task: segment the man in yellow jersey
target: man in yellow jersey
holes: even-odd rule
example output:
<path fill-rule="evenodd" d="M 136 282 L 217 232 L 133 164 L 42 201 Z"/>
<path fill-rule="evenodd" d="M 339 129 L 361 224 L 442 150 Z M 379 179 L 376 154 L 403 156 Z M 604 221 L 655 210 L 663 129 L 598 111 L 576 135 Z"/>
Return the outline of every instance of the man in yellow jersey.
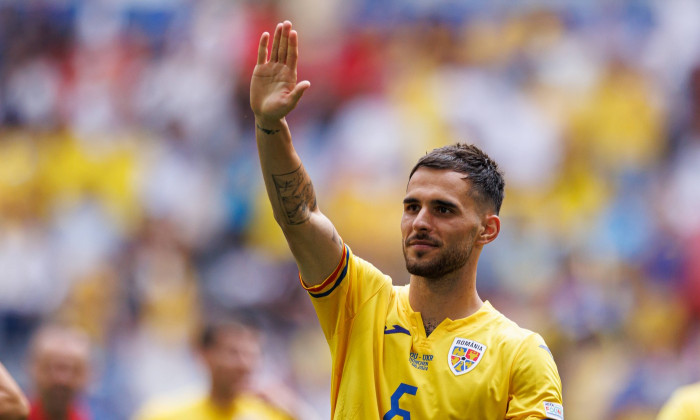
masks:
<path fill-rule="evenodd" d="M 662 408 L 658 416 L 657 420 L 700 420 L 700 382 L 682 387 L 675 391 L 670 398 Z"/>
<path fill-rule="evenodd" d="M 235 322 L 228 322 L 223 324 L 211 325 L 204 328 L 199 342 L 200 352 L 209 374 L 209 391 L 207 395 L 163 398 L 147 404 L 136 416 L 137 420 L 291 420 L 296 418 L 278 404 L 273 404 L 258 394 L 250 391 L 249 382 L 259 360 L 261 349 L 259 333 L 249 326 Z"/>
<path fill-rule="evenodd" d="M 270 34 L 262 33 L 251 84 L 251 106 L 255 116 L 257 142 L 263 176 L 273 211 L 298 265 L 302 284 L 309 292 L 332 353 L 331 406 L 334 419 L 469 419 L 474 420 L 531 419 L 563 420 L 561 382 L 552 356 L 540 335 L 521 328 L 479 298 L 476 289 L 476 267 L 482 248 L 496 238 L 501 228 L 498 214 L 503 196 L 504 180 L 495 163 L 475 146 L 456 145 L 438 149 L 421 158 L 409 176 L 401 223 L 403 250 L 411 284 L 401 287 L 393 286 L 390 278 L 351 252 L 327 217 L 319 211 L 312 183 L 293 146 L 285 118 L 311 84 L 307 81 L 297 82 L 298 35 L 288 20 L 276 26 L 269 55 Z"/>
<path fill-rule="evenodd" d="M 2 364 L 0 362 L 0 420 L 19 420 L 26 419 L 29 413 L 29 403 L 23 392 Z"/>

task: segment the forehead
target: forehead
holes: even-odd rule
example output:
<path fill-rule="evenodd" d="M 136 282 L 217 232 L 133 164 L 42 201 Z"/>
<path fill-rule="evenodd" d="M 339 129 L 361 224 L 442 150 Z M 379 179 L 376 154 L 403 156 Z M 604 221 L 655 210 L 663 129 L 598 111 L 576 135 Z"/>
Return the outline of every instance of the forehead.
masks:
<path fill-rule="evenodd" d="M 469 199 L 470 182 L 465 179 L 465 174 L 450 170 L 437 169 L 420 167 L 413 175 L 409 181 L 406 192 L 406 198 L 429 199 L 442 197 L 445 198 L 453 198 L 460 201 Z"/>
<path fill-rule="evenodd" d="M 225 328 L 220 330 L 215 333 L 213 344 L 214 347 L 235 348 L 247 348 L 253 346 L 260 346 L 260 339 L 258 333 L 252 330 L 243 327 L 237 328 Z"/>
<path fill-rule="evenodd" d="M 39 362 L 58 361 L 73 362 L 82 364 L 87 363 L 89 356 L 89 345 L 71 337 L 57 335 L 53 336 L 43 337 L 36 345 L 34 352 L 34 358 Z"/>

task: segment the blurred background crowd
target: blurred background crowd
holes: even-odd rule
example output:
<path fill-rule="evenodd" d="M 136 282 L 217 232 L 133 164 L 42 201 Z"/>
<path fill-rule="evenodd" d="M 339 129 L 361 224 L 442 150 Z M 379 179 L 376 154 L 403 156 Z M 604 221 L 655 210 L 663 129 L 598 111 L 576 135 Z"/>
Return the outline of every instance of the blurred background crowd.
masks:
<path fill-rule="evenodd" d="M 356 254 L 374 263 L 401 285 L 407 281 L 400 245 L 399 224 L 408 172 L 420 155 L 433 148 L 458 141 L 478 143 L 503 167 L 507 185 L 500 237 L 484 250 L 477 280 L 481 297 L 526 328 L 539 331 L 551 347 L 562 377 L 567 419 L 652 419 L 674 388 L 700 379 L 700 6 L 696 0 L 573 1 L 377 0 L 8 0 L 0 1 L 0 359 L 31 396 L 32 386 L 25 364 L 31 334 L 48 319 L 81 327 L 91 338 L 93 371 L 85 399 L 96 419 L 128 419 L 148 399 L 207 381 L 191 344 L 203 321 L 239 314 L 254 318 L 264 333 L 264 360 L 257 379 L 262 386 L 286 385 L 325 418 L 329 416 L 330 359 L 310 301 L 299 285 L 296 268 L 269 209 L 258 166 L 248 92 L 259 34 L 290 18 L 300 35 L 299 77 L 312 85 L 289 120 L 297 148 L 315 183 L 320 206 Z"/>

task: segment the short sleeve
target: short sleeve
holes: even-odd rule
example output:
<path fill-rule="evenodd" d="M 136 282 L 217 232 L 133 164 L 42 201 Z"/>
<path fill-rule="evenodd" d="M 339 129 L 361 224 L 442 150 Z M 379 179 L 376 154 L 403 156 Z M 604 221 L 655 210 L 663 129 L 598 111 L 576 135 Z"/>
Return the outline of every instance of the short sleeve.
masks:
<path fill-rule="evenodd" d="M 300 276 L 301 284 L 310 296 L 326 339 L 330 343 L 343 326 L 350 322 L 360 307 L 371 299 L 383 287 L 391 287 L 391 279 L 385 275 L 371 264 L 354 255 L 346 244 L 341 259 L 333 273 L 320 284 L 316 286 L 307 287 Z"/>
<path fill-rule="evenodd" d="M 535 333 L 531 333 L 523 341 L 516 355 L 511 368 L 511 382 L 508 408 L 505 419 L 529 420 L 540 419 L 564 420 L 562 389 L 561 382 L 553 356 L 541 336 Z"/>

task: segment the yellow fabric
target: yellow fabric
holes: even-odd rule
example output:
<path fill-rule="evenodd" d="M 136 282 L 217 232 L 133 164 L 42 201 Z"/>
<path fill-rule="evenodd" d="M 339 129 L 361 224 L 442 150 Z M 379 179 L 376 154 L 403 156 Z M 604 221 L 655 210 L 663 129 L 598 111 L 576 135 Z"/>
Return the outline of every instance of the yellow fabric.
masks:
<path fill-rule="evenodd" d="M 562 402 L 561 383 L 554 360 L 539 335 L 519 327 L 486 302 L 478 312 L 461 320 L 444 320 L 426 339 L 421 316 L 410 308 L 408 300 L 408 286 L 393 286 L 390 279 L 369 263 L 353 255 L 348 248 L 337 275 L 318 286 L 308 289 L 330 348 L 333 361 L 331 399 L 333 419 L 409 418 L 422 419 L 489 419 L 545 419 L 545 403 L 560 410 Z M 477 359 L 472 369 L 457 375 L 449 366 L 459 361 L 462 355 Z M 475 349 L 454 347 L 457 339 L 477 343 Z M 550 417 L 558 420 L 563 419 L 563 415 Z M 466 365 L 457 363 L 459 370 Z"/>
<path fill-rule="evenodd" d="M 38 146 L 38 166 L 37 182 L 42 193 L 52 202 L 69 202 L 76 201 L 86 196 L 91 196 L 98 200 L 119 227 L 128 228 L 135 224 L 139 217 L 140 211 L 136 188 L 137 184 L 137 157 L 136 140 L 126 139 L 91 147 L 89 141 L 81 142 L 71 132 L 55 132 L 48 135 Z"/>
<path fill-rule="evenodd" d="M 572 140 L 585 150 L 597 161 L 609 168 L 646 167 L 654 163 L 661 154 L 663 134 L 663 115 L 655 104 L 654 96 L 649 87 L 650 82 L 637 72 L 631 69 L 619 67 L 613 67 L 580 110 L 571 115 L 570 134 Z"/>
<path fill-rule="evenodd" d="M 14 206 L 24 203 L 29 204 L 37 200 L 35 180 L 38 165 L 32 137 L 26 133 L 20 132 L 8 132 L 2 131 L 0 135 L 3 141 L 0 142 L 0 210 L 10 206 Z"/>
<path fill-rule="evenodd" d="M 135 416 L 134 420 L 289 420 L 290 418 L 280 411 L 255 396 L 239 396 L 227 411 L 213 405 L 207 397 L 185 400 L 161 400 L 150 404 Z"/>
<path fill-rule="evenodd" d="M 700 420 L 700 383 L 686 386 L 680 388 L 675 392 L 664 406 L 660 412 L 657 420 Z"/>

